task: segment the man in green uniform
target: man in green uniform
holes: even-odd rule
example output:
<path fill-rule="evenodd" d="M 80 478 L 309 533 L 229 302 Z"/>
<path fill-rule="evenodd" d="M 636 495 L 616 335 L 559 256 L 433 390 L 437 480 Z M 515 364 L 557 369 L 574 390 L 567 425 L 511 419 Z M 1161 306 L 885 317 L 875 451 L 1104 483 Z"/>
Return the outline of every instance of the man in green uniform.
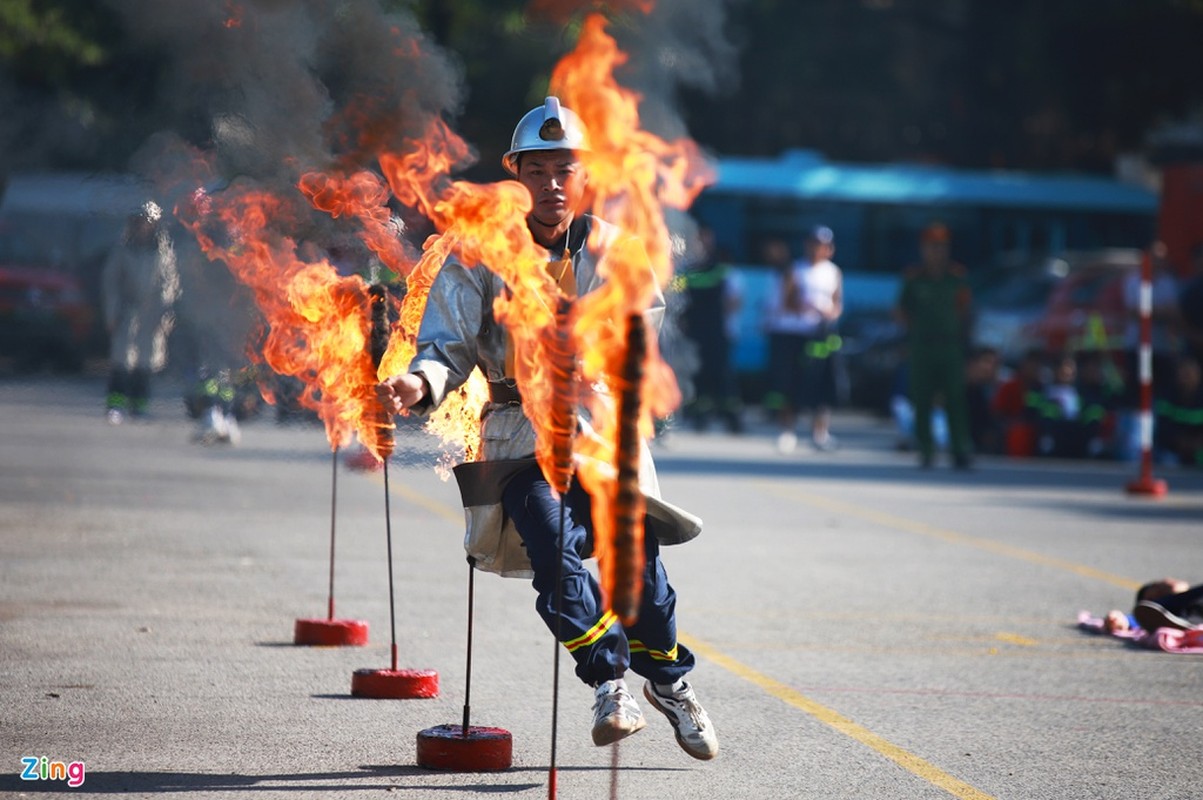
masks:
<path fill-rule="evenodd" d="M 933 464 L 932 410 L 936 397 L 941 397 L 949 425 L 949 446 L 957 469 L 968 469 L 971 463 L 970 440 L 967 421 L 964 361 L 971 303 L 971 296 L 965 269 L 949 259 L 950 231 L 942 223 L 932 223 L 921 234 L 921 265 L 906 270 L 898 305 L 899 316 L 906 329 L 909 352 L 910 393 L 915 415 L 915 431 L 922 468 Z"/>

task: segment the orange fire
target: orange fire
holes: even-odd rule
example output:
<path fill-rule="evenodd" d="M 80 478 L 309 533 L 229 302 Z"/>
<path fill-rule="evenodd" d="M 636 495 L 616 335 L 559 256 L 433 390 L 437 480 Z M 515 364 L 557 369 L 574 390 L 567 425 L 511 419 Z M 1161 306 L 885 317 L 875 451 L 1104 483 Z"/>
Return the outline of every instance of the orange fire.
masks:
<path fill-rule="evenodd" d="M 627 59 L 605 30 L 605 19 L 597 13 L 585 18 L 577 47 L 559 62 L 552 74 L 551 92 L 580 115 L 589 134 L 590 150 L 582 154 L 594 193 L 593 210 L 598 216 L 618 225 L 629 237 L 609 249 L 600 269 L 607 281 L 603 288 L 581 298 L 576 333 L 581 349 L 581 369 L 586 381 L 603 384 L 610 391 L 594 395 L 590 408 L 595 436 L 581 438 L 578 450 L 590 467 L 580 469 L 581 480 L 597 500 L 594 505 L 597 551 L 607 598 L 611 597 L 615 581 L 612 571 L 615 442 L 618 423 L 613 399 L 622 389 L 617 380 L 626 351 L 624 321 L 629 314 L 645 312 L 651 304 L 655 287 L 667 287 L 673 273 L 670 238 L 663 207 L 687 208 L 714 175 L 692 140 L 665 141 L 641 128 L 638 113 L 639 95 L 618 85 L 613 71 Z M 654 418 L 665 416 L 679 404 L 680 397 L 675 378 L 649 337 L 638 432 L 645 438 L 651 438 Z"/>
<path fill-rule="evenodd" d="M 388 349 L 378 368 L 379 379 L 403 371 L 415 353 L 414 344 L 429 289 L 448 252 L 446 248 L 428 243 L 423 256 L 416 263 L 398 238 L 399 232 L 386 205 L 390 190 L 405 203 L 430 214 L 429 203 L 439 185 L 446 184 L 448 172 L 468 154 L 468 146 L 440 120 L 434 120 L 425 139 L 411 143 L 406 156 L 386 153 L 380 157 L 381 166 L 394 182 L 390 188 L 376 173 L 362 171 L 347 175 L 311 172 L 301 176 L 300 188 L 314 206 L 336 218 L 344 215 L 360 221 L 360 239 L 387 267 L 406 280 L 406 292 Z M 476 370 L 463 388 L 450 395 L 429 417 L 424 428 L 446 444 L 438 469 L 445 479 L 456 458 L 471 461 L 479 457 L 479 414 L 488 393 L 484 377 Z"/>
<path fill-rule="evenodd" d="M 297 209 L 275 195 L 262 190 L 231 188 L 214 198 L 199 190 L 175 212 L 192 231 L 210 259 L 220 260 L 251 290 L 267 324 L 261 356 L 276 373 L 301 379 L 303 386 L 300 402 L 320 415 L 332 447 L 347 445 L 354 431 L 368 447 L 377 452 L 378 406 L 374 391 L 377 379 L 368 348 L 369 332 L 367 283 L 358 276 L 340 276 L 326 259 L 302 260 L 294 239 L 277 232 L 280 222 L 296 218 Z"/>
<path fill-rule="evenodd" d="M 509 323 L 518 363 L 516 379 L 523 388 L 525 412 L 533 419 L 545 419 L 550 412 L 553 391 L 546 371 L 548 342 L 559 291 L 545 269 L 548 255 L 532 240 L 524 218 L 531 208 L 530 196 L 520 184 L 510 181 L 484 185 L 449 180 L 449 172 L 467 153 L 467 145 L 440 120 L 433 120 L 423 140 L 412 143 L 404 156 L 390 154 L 380 157 L 380 164 L 396 198 L 421 210 L 440 232 L 426 241 L 422 258 L 410 277 L 398 329 L 381 371 L 405 369 L 414 354 L 414 342 L 429 288 L 446 258 L 453 253 L 467 267 L 485 265 L 499 275 L 513 291 L 509 299 L 500 299 L 494 310 L 500 323 Z M 470 457 L 478 453 L 479 413 L 488 393 L 484 379 L 478 370 L 460 393 L 447 399 L 427 427 L 447 440 L 462 440 Z M 540 461 L 550 458 L 551 442 L 536 426 Z"/>
<path fill-rule="evenodd" d="M 358 220 L 362 227 L 361 237 L 367 247 L 394 273 L 405 276 L 412 268 L 414 259 L 406 251 L 386 204 L 389 196 L 389 189 L 375 173 L 360 171 L 349 175 L 343 175 L 313 172 L 302 175 L 299 182 L 300 191 L 310 200 L 312 205 L 336 218 L 347 216 Z"/>
<path fill-rule="evenodd" d="M 456 451 L 462 452 L 462 461 L 476 461 L 480 456 L 480 412 L 488 397 L 487 381 L 477 368 L 459 390 L 449 395 L 428 418 L 423 429 L 439 438 L 450 451 L 445 449 L 437 468 L 444 479 L 448 478 L 457 456 Z M 435 236 L 426 243 L 425 252 L 406 280 L 407 291 L 401 305 L 400 315 L 378 373 L 383 377 L 404 372 L 416 353 L 416 339 L 427 297 L 436 275 L 452 249 L 453 239 Z"/>
<path fill-rule="evenodd" d="M 551 410 L 552 386 L 546 366 L 550 362 L 547 349 L 554 326 L 558 289 L 546 270 L 547 253 L 535 244 L 524 221 L 532 203 L 524 187 L 512 181 L 483 185 L 462 181 L 448 182 L 438 166 L 447 162 L 446 153 L 417 150 L 410 159 L 380 159 L 395 193 L 412 197 L 441 231 L 426 243 L 424 255 L 412 277 L 402 311 L 402 337 L 396 337 L 384 363 L 404 367 L 413 355 L 413 342 L 428 288 L 446 256 L 452 253 L 467 266 L 474 268 L 484 265 L 498 274 L 512 290 L 510 298 L 499 298 L 494 309 L 497 319 L 510 329 L 517 361 L 516 378 L 522 388 L 526 413 L 533 419 L 546 419 Z M 466 388 L 469 395 L 446 410 L 447 425 L 479 428 L 479 412 L 487 393 L 481 375 Z M 551 440 L 536 424 L 539 460 L 550 458 Z M 434 188 L 441 183 L 445 186 L 437 195 Z"/>

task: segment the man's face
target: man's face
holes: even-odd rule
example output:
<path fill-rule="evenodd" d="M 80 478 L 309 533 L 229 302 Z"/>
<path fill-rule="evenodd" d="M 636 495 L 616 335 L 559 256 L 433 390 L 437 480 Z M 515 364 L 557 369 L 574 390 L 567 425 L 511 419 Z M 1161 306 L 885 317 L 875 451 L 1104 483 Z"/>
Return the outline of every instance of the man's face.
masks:
<path fill-rule="evenodd" d="M 533 205 L 530 216 L 545 226 L 554 227 L 573 216 L 583 198 L 587 183 L 587 176 L 575 152 L 568 150 L 529 151 L 521 155 L 518 166 L 518 179 L 531 195 Z"/>
<path fill-rule="evenodd" d="M 927 240 L 922 242 L 920 247 L 922 259 L 925 265 L 937 267 L 945 265 L 947 263 L 949 255 L 949 246 L 947 242 L 942 240 Z"/>
<path fill-rule="evenodd" d="M 833 244 L 824 242 L 814 239 L 808 239 L 805 245 L 805 251 L 809 262 L 816 264 L 831 259 L 834 255 L 835 249 Z"/>

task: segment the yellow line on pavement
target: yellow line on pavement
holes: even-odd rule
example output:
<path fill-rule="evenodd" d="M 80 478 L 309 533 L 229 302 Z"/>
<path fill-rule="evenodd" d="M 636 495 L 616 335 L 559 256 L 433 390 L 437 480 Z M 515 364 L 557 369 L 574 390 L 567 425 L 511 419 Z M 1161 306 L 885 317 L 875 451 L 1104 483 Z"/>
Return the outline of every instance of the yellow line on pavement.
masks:
<path fill-rule="evenodd" d="M 447 504 L 419 492 L 400 481 L 390 482 L 391 492 L 420 507 L 450 522 L 461 524 L 465 521 L 463 510 L 459 508 L 454 509 Z"/>
<path fill-rule="evenodd" d="M 762 483 L 763 487 L 775 494 L 843 515 L 851 516 L 886 527 L 942 540 L 947 542 L 975 547 L 993 553 L 1071 572 L 1086 577 L 1102 581 L 1127 590 L 1135 591 L 1141 584 L 1137 581 L 1077 563 L 1044 555 L 989 539 L 971 536 L 903 517 L 836 500 L 791 487 L 786 487 L 769 483 Z"/>
<path fill-rule="evenodd" d="M 920 778 L 962 800 L 995 800 L 995 798 L 944 772 L 929 762 L 893 744 L 887 740 L 787 686 L 746 666 L 709 645 L 680 632 L 678 638 L 701 656 L 765 690 L 771 695 L 808 714 L 823 723 L 867 746 Z M 402 483 L 393 484 L 393 491 L 407 500 L 449 521 L 462 522 L 462 515 L 445 504 L 424 495 Z"/>
<path fill-rule="evenodd" d="M 761 688 L 771 695 L 798 709 L 877 752 L 918 777 L 962 800 L 995 800 L 991 796 L 941 770 L 929 762 L 895 745 L 878 735 L 797 691 L 747 666 L 694 637 L 679 634 L 679 639 L 698 654 L 743 679 Z"/>
<path fill-rule="evenodd" d="M 1029 647 L 1033 647 L 1039 644 L 1038 640 L 1023 636 L 1019 634 L 1007 632 L 1000 632 L 995 634 L 995 639 L 1005 642 L 1021 646 Z"/>

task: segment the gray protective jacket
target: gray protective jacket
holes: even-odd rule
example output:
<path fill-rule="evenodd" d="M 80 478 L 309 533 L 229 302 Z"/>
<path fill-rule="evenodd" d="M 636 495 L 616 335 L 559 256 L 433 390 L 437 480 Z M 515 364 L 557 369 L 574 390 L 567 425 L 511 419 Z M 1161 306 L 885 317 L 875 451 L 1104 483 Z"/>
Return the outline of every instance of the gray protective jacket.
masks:
<path fill-rule="evenodd" d="M 431 392 L 414 410 L 419 414 L 428 413 L 465 382 L 477 366 L 490 382 L 505 382 L 507 336 L 504 327 L 493 318 L 493 303 L 506 287 L 500 277 L 486 267 L 468 268 L 451 256 L 433 281 L 418 334 L 416 354 L 407 371 L 425 376 Z M 535 433 L 520 404 L 487 403 L 482 410 L 481 445 L 482 461 L 462 465 L 455 470 L 465 507 L 467 526 L 465 548 L 478 568 L 512 577 L 531 577 L 531 567 L 517 532 L 499 504 L 501 491 L 513 471 L 534 462 Z M 603 284 L 596 270 L 600 254 L 620 233 L 616 227 L 587 214 L 574 222 L 567 241 L 579 295 L 587 294 Z M 654 465 L 645 442 L 641 451 L 640 485 L 648 499 L 648 529 L 665 545 L 693 539 L 701 530 L 701 520 L 660 500 Z M 663 318 L 664 299 L 658 291 L 653 307 L 646 312 L 649 323 L 658 331 Z M 599 252 L 592 252 L 586 244 L 595 227 L 599 234 Z M 580 424 L 589 425 L 583 416 Z"/>

